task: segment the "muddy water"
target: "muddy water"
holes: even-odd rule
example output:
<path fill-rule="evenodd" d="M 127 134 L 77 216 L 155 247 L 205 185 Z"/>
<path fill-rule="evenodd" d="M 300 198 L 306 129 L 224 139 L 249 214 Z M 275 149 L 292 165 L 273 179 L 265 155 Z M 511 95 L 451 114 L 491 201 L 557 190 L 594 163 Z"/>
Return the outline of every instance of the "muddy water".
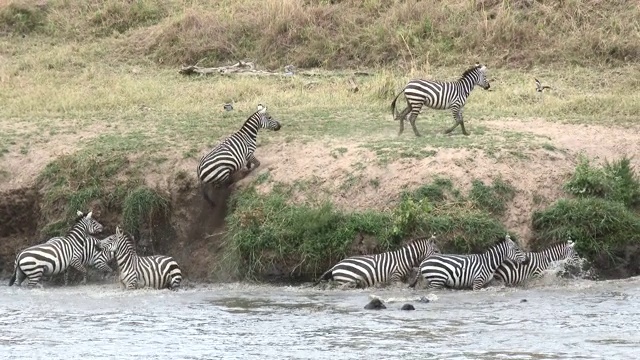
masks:
<path fill-rule="evenodd" d="M 568 280 L 547 276 L 523 288 L 490 287 L 477 292 L 441 290 L 431 291 L 392 287 L 364 290 L 322 290 L 301 286 L 276 286 L 237 284 L 191 286 L 178 292 L 143 290 L 125 292 L 115 284 L 59 287 L 29 290 L 0 285 L 0 359 L 351 359 L 631 359 L 640 357 L 640 278 L 612 281 Z M 377 296 L 385 301 L 387 309 L 378 311 L 362 309 L 372 296 Z M 399 311 L 403 303 L 413 303 L 415 311 Z M 432 300 L 428 303 L 417 302 L 421 295 Z"/>

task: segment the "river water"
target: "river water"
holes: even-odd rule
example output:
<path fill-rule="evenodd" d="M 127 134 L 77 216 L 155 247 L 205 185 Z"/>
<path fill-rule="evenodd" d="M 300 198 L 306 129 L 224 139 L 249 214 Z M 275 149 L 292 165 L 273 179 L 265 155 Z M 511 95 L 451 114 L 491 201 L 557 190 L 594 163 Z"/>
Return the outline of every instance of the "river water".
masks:
<path fill-rule="evenodd" d="M 61 287 L 48 286 L 30 290 L 0 285 L 0 359 L 351 359 L 640 359 L 640 278 L 608 281 L 572 280 L 547 275 L 523 288 L 489 287 L 476 292 L 468 291 L 409 289 L 399 286 L 361 290 L 334 289 L 324 290 L 307 286 L 275 286 L 238 283 L 215 285 L 190 285 L 177 292 L 149 290 L 124 291 L 115 283 Z M 367 310 L 363 308 L 373 297 L 380 297 L 388 308 L 383 310 Z M 404 303 L 414 304 L 416 311 L 400 311 Z M 418 302 L 423 295 L 432 301 L 428 303 Z"/>

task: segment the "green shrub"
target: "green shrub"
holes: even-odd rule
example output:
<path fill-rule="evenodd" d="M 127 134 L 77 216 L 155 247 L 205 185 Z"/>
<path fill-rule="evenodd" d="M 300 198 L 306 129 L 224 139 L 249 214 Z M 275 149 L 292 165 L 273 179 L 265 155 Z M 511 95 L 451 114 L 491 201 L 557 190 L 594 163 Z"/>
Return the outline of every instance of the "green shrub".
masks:
<path fill-rule="evenodd" d="M 46 19 L 46 13 L 43 7 L 32 4 L 20 2 L 12 2 L 3 7 L 0 4 L 0 33 L 5 32 L 20 34 L 28 34 L 43 26 Z"/>
<path fill-rule="evenodd" d="M 573 175 L 564 186 L 565 190 L 572 195 L 580 197 L 595 197 L 620 202 L 626 206 L 632 208 L 640 205 L 640 182 L 631 164 L 631 160 L 625 156 L 619 160 L 615 161 L 611 163 L 607 161 L 603 167 L 596 167 L 592 166 L 586 157 L 581 157 Z"/>
<path fill-rule="evenodd" d="M 640 218 L 619 202 L 595 198 L 579 198 L 577 199 L 561 199 L 546 209 L 533 213 L 533 228 L 536 238 L 532 244 L 533 248 L 539 250 L 557 241 L 564 241 L 570 236 L 576 243 L 576 249 L 581 256 L 596 263 L 597 267 L 601 269 L 610 267 L 615 265 L 619 257 L 623 257 L 627 246 L 640 244 Z"/>

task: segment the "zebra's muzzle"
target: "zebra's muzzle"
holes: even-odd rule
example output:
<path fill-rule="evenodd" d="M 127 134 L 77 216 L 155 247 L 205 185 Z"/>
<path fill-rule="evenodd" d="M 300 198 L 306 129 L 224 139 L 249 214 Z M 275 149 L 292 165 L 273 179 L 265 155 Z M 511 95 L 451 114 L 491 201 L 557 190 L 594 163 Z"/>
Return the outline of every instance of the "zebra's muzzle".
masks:
<path fill-rule="evenodd" d="M 280 123 L 278 122 L 276 122 L 276 124 L 273 128 L 274 131 L 279 131 L 281 127 Z"/>

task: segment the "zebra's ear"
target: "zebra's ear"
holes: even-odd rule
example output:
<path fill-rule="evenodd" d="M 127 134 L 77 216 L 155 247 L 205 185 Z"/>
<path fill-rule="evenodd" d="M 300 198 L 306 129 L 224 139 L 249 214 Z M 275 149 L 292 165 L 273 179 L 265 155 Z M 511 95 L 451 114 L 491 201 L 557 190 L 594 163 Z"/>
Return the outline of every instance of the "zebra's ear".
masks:
<path fill-rule="evenodd" d="M 77 216 L 82 216 L 83 214 L 81 211 L 77 210 Z"/>
<path fill-rule="evenodd" d="M 90 211 L 86 216 L 87 219 L 91 219 L 92 215 L 92 211 Z"/>

